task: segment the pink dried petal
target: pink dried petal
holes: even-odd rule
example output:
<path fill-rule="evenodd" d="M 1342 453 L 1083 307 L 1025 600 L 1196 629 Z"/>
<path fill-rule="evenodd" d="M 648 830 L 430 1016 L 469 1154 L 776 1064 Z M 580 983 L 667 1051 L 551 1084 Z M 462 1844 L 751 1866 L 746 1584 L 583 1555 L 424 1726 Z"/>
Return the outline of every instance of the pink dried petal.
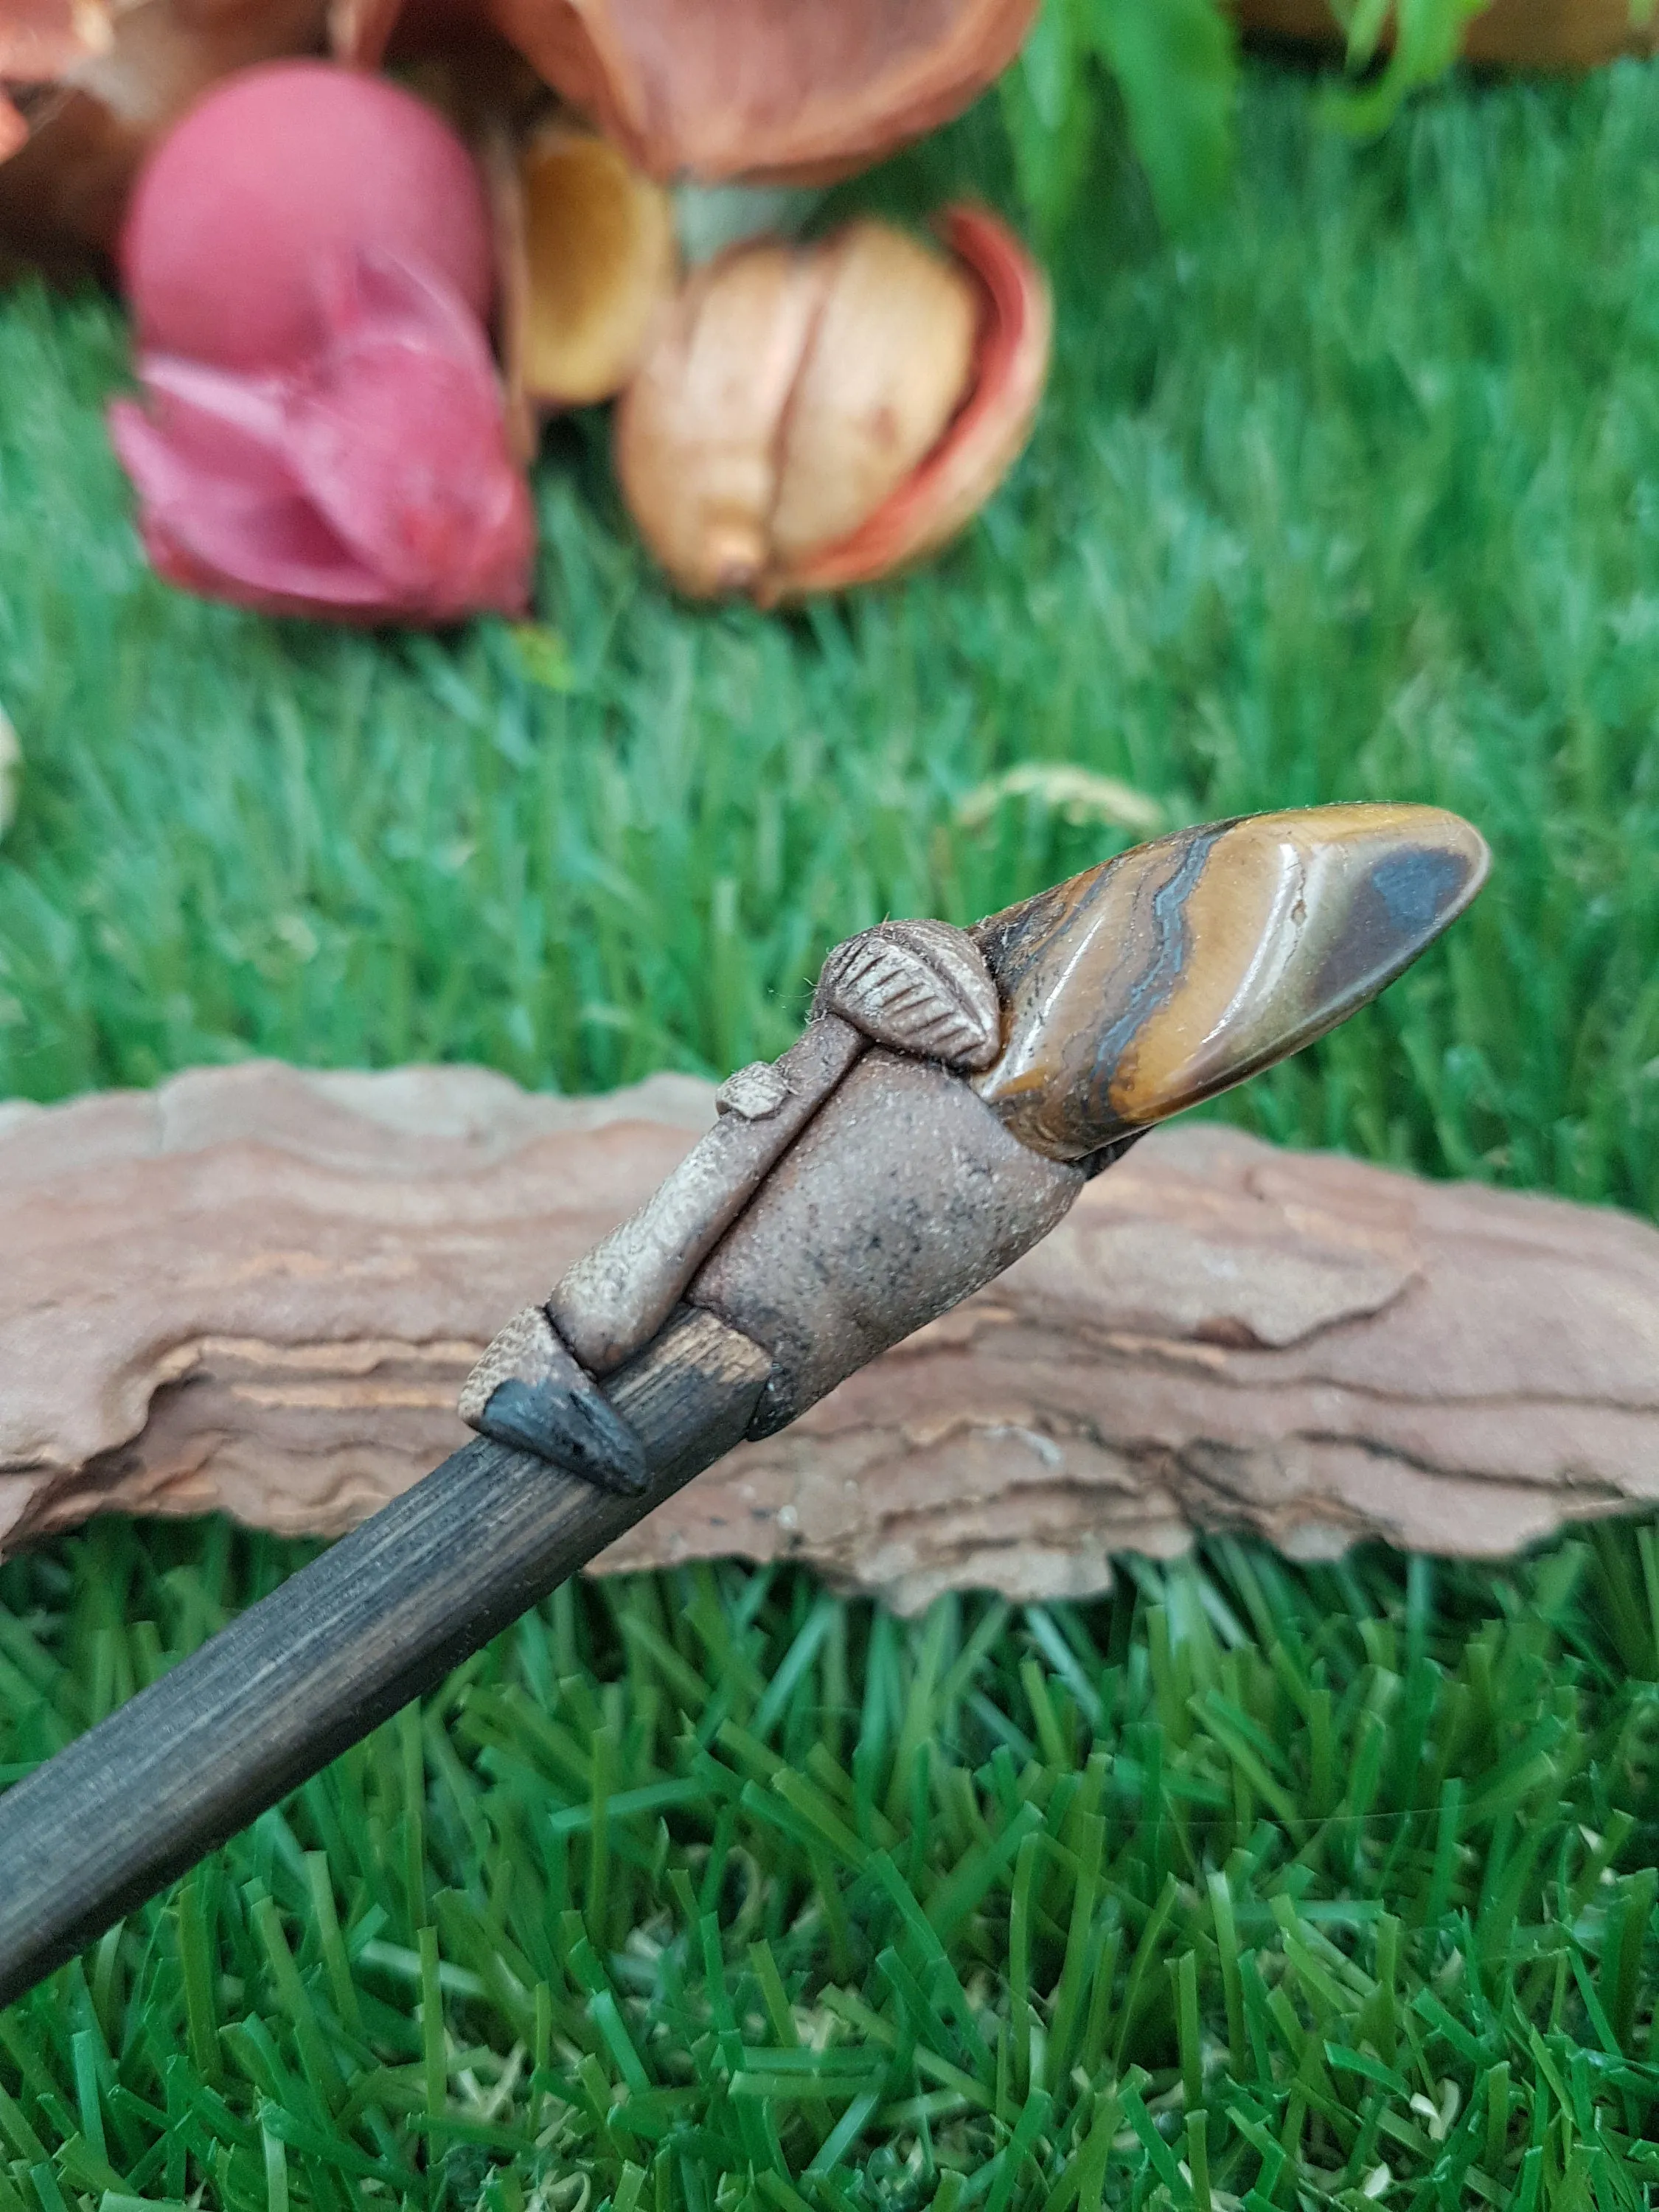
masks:
<path fill-rule="evenodd" d="M 234 471 L 245 466 L 258 474 L 283 447 L 288 404 L 288 380 L 282 377 L 246 375 L 216 369 L 170 355 L 152 353 L 140 356 L 137 369 L 154 412 L 165 417 L 170 438 L 204 465 L 216 465 Z"/>
<path fill-rule="evenodd" d="M 225 439 L 204 439 L 201 419 L 188 410 L 162 404 L 153 418 L 130 402 L 118 400 L 111 409 L 111 431 L 118 452 L 141 495 L 141 531 L 153 562 L 169 580 L 247 605 L 363 611 L 382 606 L 388 598 L 383 581 L 351 554 L 322 519 L 276 449 L 264 452 L 249 440 L 235 453 Z"/>
<path fill-rule="evenodd" d="M 483 605 L 520 612 L 527 600 L 534 526 L 527 492 L 507 448 L 499 383 L 481 328 L 453 293 L 427 274 L 387 255 L 364 250 L 346 271 L 331 270 L 323 308 L 331 338 L 308 374 L 295 379 L 285 448 L 296 474 L 340 536 L 400 593 L 438 616 Z"/>

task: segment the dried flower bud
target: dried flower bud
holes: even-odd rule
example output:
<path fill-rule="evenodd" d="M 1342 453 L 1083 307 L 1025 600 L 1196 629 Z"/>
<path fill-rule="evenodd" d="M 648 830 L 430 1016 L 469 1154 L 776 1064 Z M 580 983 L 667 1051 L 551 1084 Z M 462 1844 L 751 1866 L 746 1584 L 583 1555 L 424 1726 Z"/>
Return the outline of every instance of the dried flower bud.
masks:
<path fill-rule="evenodd" d="M 694 274 L 657 327 L 646 358 L 617 410 L 616 459 L 623 490 L 644 537 L 680 587 L 695 596 L 745 592 L 764 605 L 875 577 L 935 546 L 961 526 L 995 487 L 1025 441 L 1046 368 L 1050 323 L 1042 276 L 1005 228 L 985 214 L 958 209 L 946 218 L 949 260 L 887 226 L 862 221 L 816 246 L 766 243 L 736 248 Z"/>
<path fill-rule="evenodd" d="M 157 572 L 179 586 L 269 611 L 359 622 L 447 623 L 482 609 L 522 614 L 527 598 L 534 531 L 526 489 L 507 451 L 493 366 L 483 331 L 450 292 L 410 265 L 366 250 L 333 270 L 326 325 L 316 349 L 285 374 L 238 374 L 161 355 L 140 357 L 148 410 L 118 400 L 109 412 L 114 445 L 140 495 L 142 535 Z"/>
<path fill-rule="evenodd" d="M 419 265 L 479 319 L 488 311 L 494 288 L 489 224 L 480 177 L 465 144 L 437 113 L 396 85 L 313 61 L 289 61 L 242 72 L 201 102 L 152 154 L 136 187 L 120 242 L 120 265 L 140 346 L 230 369 L 289 368 L 315 345 L 323 310 L 317 272 L 329 257 L 364 248 Z"/>
<path fill-rule="evenodd" d="M 158 150 L 140 180 L 121 247 L 139 336 L 148 412 L 122 401 L 110 413 L 116 447 L 142 497 L 141 528 L 155 567 L 173 582 L 249 605 L 356 620 L 447 621 L 480 608 L 523 611 L 534 538 L 527 492 L 507 447 L 500 388 L 481 318 L 491 289 L 489 233 L 480 181 L 465 147 L 437 115 L 397 88 L 319 64 L 290 64 L 247 72 L 202 101 Z"/>
<path fill-rule="evenodd" d="M 830 543 L 847 538 L 907 481 L 958 410 L 972 378 L 979 307 L 971 279 L 904 234 L 872 222 L 848 229 L 824 253 L 822 303 L 792 392 L 784 434 L 784 458 L 769 522 L 773 559 L 787 570 Z"/>

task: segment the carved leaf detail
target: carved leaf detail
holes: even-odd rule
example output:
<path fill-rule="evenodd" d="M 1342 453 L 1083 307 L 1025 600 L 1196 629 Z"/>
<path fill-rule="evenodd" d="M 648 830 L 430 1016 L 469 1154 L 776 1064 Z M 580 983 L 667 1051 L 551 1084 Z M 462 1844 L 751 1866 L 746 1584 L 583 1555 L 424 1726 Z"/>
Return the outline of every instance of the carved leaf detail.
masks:
<path fill-rule="evenodd" d="M 968 1071 L 986 1068 L 1000 1050 L 1001 1011 L 997 990 L 983 957 L 968 933 L 938 921 L 886 921 L 839 946 L 826 962 L 816 998 L 819 1011 L 837 1013 L 879 1045 Z"/>

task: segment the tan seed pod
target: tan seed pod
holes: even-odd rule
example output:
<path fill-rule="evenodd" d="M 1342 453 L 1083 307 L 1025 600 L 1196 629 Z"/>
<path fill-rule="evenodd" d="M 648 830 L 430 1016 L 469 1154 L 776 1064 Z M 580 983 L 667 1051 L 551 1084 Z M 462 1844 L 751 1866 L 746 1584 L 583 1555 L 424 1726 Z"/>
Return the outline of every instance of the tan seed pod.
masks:
<path fill-rule="evenodd" d="M 682 588 L 696 597 L 757 590 L 770 567 L 769 522 L 777 498 L 777 434 L 823 298 L 827 266 L 823 256 L 769 243 L 735 250 L 694 272 L 660 324 L 638 374 L 623 397 L 617 420 L 617 459 L 625 495 L 647 541 Z"/>
<path fill-rule="evenodd" d="M 769 532 L 774 561 L 785 568 L 854 531 L 912 475 L 957 410 L 971 378 L 978 306 L 972 283 L 957 270 L 902 233 L 875 222 L 850 225 L 831 246 L 824 301 L 800 367 L 782 424 L 778 483 Z"/>
<path fill-rule="evenodd" d="M 743 592 L 766 605 L 872 578 L 935 547 L 959 529 L 994 489 L 1025 441 L 1046 371 L 1050 331 L 1047 286 L 1039 270 L 1002 225 L 979 211 L 954 210 L 944 220 L 950 258 L 882 224 L 861 221 L 819 245 L 752 244 L 734 248 L 694 274 L 659 322 L 641 366 L 618 408 L 615 452 L 622 488 L 645 538 L 679 587 L 694 597 Z"/>
<path fill-rule="evenodd" d="M 943 546 L 967 524 L 1000 484 L 1027 443 L 1047 378 L 1052 337 L 1052 306 L 1046 277 L 1006 227 L 981 210 L 961 206 L 946 211 L 940 228 L 960 266 L 971 273 L 981 295 L 978 341 L 971 392 L 937 444 L 902 488 L 849 537 L 803 556 L 777 579 L 772 597 L 781 601 L 840 589 L 912 564 Z"/>
<path fill-rule="evenodd" d="M 962 1069 L 982 1070 L 995 1061 L 1000 1049 L 1001 1012 L 998 992 L 984 957 L 969 933 L 936 921 L 890 921 L 841 945 L 826 963 L 816 996 L 816 1011 L 838 1014 L 878 1045 Z"/>

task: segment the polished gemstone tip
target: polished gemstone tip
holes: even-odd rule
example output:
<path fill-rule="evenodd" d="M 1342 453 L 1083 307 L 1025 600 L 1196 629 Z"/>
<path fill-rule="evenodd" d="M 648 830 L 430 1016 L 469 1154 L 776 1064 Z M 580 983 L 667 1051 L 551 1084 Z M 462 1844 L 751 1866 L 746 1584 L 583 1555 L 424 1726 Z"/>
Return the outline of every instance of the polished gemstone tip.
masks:
<path fill-rule="evenodd" d="M 1004 1001 L 1002 1053 L 975 1087 L 1022 1140 L 1054 1158 L 1077 1159 L 1230 1087 L 1322 1035 L 1384 988 L 1467 907 L 1486 878 L 1491 858 L 1480 834 L 1460 817 L 1434 806 L 1358 804 L 1278 811 L 1188 829 L 1141 846 L 980 925 L 976 936 Z"/>

